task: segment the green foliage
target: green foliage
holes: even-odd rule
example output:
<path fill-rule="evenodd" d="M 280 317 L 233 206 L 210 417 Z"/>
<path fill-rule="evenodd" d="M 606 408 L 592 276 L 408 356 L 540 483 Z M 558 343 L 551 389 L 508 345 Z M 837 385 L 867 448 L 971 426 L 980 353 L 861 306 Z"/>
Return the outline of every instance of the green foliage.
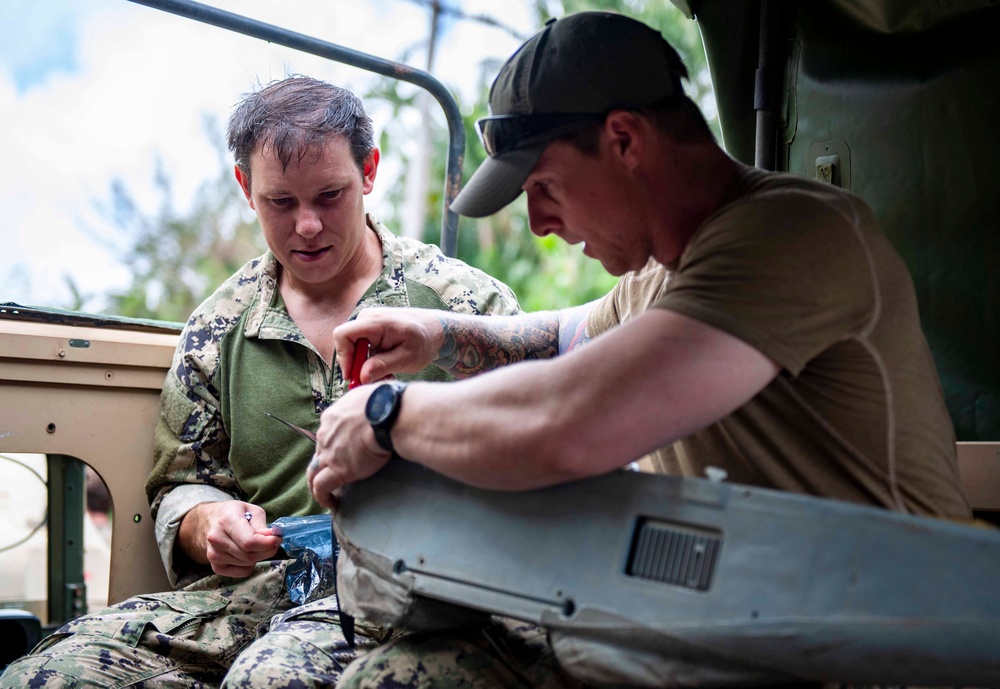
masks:
<path fill-rule="evenodd" d="M 132 284 L 126 289 L 108 295 L 108 312 L 119 315 L 173 321 L 185 321 L 197 305 L 250 258 L 262 254 L 266 247 L 257 223 L 233 177 L 231 164 L 223 162 L 225 153 L 220 150 L 220 174 L 202 184 L 189 211 L 177 211 L 170 179 L 159 169 L 155 181 L 160 197 L 160 207 L 153 215 L 141 211 L 126 186 L 118 179 L 112 185 L 110 215 L 125 238 L 126 250 L 122 259 L 132 272 Z M 221 132 L 207 122 L 212 140 L 221 141 Z"/>
<path fill-rule="evenodd" d="M 524 310 L 532 311 L 570 307 L 597 299 L 606 293 L 615 285 L 616 279 L 605 271 L 599 262 L 583 256 L 580 245 L 571 246 L 554 236 L 538 237 L 532 235 L 527 225 L 523 198 L 491 218 L 475 221 L 471 233 L 468 227 L 463 236 L 478 240 L 476 250 L 469 262 L 504 281 L 515 291 Z"/>

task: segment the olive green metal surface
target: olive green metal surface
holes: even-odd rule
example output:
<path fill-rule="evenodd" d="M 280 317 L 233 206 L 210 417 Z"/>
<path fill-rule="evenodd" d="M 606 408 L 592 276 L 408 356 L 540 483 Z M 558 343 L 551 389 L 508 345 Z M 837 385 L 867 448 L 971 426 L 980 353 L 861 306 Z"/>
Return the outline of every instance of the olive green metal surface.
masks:
<path fill-rule="evenodd" d="M 674 3 L 696 17 L 704 40 L 717 97 L 725 146 L 734 157 L 753 164 L 756 120 L 754 103 L 761 7 L 777 7 L 782 21 L 770 29 L 781 32 L 780 56 L 783 66 L 776 168 L 836 182 L 862 197 L 872 207 L 913 274 L 924 326 L 944 387 L 959 441 L 1000 441 L 1000 306 L 1000 277 L 993 267 L 1000 257 L 1000 169 L 995 162 L 1000 114 L 1000 8 L 995 1 L 921 2 L 840 0 L 752 2 L 707 1 Z"/>

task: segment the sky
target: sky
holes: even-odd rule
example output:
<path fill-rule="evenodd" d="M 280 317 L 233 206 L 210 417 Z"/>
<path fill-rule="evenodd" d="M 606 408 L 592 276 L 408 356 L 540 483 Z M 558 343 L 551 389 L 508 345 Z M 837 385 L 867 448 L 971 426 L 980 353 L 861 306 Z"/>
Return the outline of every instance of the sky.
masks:
<path fill-rule="evenodd" d="M 363 93 L 376 83 L 377 75 L 124 0 L 0 0 L 0 129 L 7 137 L 0 151 L 0 302 L 67 307 L 73 298 L 64 278 L 70 275 L 84 295 L 98 295 L 129 284 L 129 274 L 121 264 L 121 235 L 100 205 L 109 203 L 112 180 L 122 179 L 143 210 L 154 213 L 160 201 L 153 181 L 158 160 L 171 180 L 178 205 L 185 209 L 199 185 L 220 173 L 218 142 L 211 141 L 204 125 L 206 115 L 222 125 L 241 95 L 264 83 L 295 73 L 308 74 Z M 409 0 L 208 0 L 206 4 L 366 53 L 424 69 L 429 17 L 427 9 Z M 521 42 L 509 33 L 474 21 L 444 20 L 433 74 L 465 102 L 472 102 L 484 60 L 505 60 Z M 494 16 L 526 36 L 534 31 L 525 1 L 453 0 L 447 4 L 468 13 Z M 370 106 L 377 137 L 389 114 Z M 377 205 L 387 186 L 377 184 L 368 204 Z M 96 296 L 84 304 L 89 311 L 104 307 Z M 380 180 L 392 174 L 391 161 L 380 170 Z M 434 105 L 431 115 L 444 123 L 440 108 Z"/>

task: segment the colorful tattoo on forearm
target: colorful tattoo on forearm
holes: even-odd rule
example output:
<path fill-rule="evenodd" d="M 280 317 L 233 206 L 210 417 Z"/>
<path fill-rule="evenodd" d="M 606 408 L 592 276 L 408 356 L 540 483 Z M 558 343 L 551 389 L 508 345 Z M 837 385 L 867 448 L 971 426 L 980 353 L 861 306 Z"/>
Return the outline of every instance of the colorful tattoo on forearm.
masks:
<path fill-rule="evenodd" d="M 559 332 L 559 354 L 564 354 L 588 343 L 592 340 L 589 334 L 588 327 L 591 304 L 586 304 L 581 306 L 563 310 L 558 312 Z"/>
<path fill-rule="evenodd" d="M 455 321 L 441 318 L 444 340 L 435 365 L 461 376 L 469 376 L 523 360 L 548 358 L 557 355 L 559 326 L 554 314 L 538 314 L 537 318 L 520 317 L 499 319 L 495 318 Z"/>
<path fill-rule="evenodd" d="M 560 320 L 559 337 L 559 354 L 564 354 L 591 341 L 588 331 L 588 312 L 584 310 L 574 309 L 563 314 Z"/>

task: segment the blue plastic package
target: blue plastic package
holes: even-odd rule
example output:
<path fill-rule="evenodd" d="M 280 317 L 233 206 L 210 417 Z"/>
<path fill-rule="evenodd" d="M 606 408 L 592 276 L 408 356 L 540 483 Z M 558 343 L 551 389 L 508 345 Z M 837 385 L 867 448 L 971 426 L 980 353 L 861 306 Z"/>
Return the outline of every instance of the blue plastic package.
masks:
<path fill-rule="evenodd" d="M 268 525 L 283 537 L 281 548 L 293 560 L 286 569 L 285 583 L 292 603 L 302 604 L 328 596 L 335 592 L 335 582 L 336 562 L 340 549 L 333 539 L 331 517 L 328 513 L 320 515 L 281 517 Z"/>

